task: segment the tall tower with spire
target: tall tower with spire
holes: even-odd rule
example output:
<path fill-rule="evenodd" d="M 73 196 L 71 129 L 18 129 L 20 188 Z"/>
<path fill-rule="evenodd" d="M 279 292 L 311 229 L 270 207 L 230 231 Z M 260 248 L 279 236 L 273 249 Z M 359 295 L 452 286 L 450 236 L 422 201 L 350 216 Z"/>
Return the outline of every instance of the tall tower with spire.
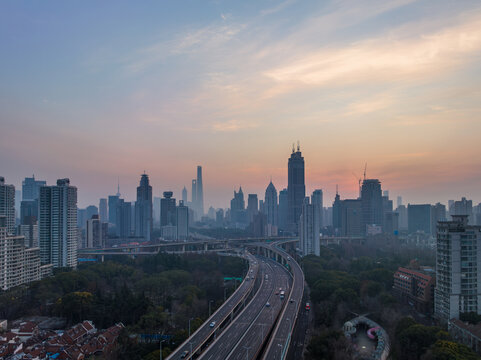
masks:
<path fill-rule="evenodd" d="M 292 153 L 288 161 L 288 227 L 289 232 L 297 233 L 300 215 L 302 210 L 302 206 L 305 196 L 305 166 L 304 159 L 300 150 L 300 145 L 298 141 L 296 152 L 293 144 Z"/>

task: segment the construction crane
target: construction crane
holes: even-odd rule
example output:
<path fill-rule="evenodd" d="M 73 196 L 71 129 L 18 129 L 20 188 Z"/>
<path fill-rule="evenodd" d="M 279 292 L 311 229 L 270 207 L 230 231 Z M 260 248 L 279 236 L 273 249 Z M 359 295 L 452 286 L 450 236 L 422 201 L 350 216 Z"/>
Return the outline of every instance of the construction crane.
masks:
<path fill-rule="evenodd" d="M 359 194 L 359 198 L 361 195 L 361 186 L 362 178 L 357 176 L 353 171 L 352 173 L 354 177 L 355 177 L 358 182 Z"/>
<path fill-rule="evenodd" d="M 367 162 L 365 163 L 364 174 L 364 180 L 366 180 L 366 174 L 367 166 Z"/>

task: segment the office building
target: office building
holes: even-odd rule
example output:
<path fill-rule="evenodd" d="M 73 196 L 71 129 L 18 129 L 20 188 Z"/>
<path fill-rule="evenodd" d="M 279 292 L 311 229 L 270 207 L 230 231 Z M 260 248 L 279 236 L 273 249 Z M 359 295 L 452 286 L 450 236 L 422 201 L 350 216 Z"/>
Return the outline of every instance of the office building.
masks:
<path fill-rule="evenodd" d="M 338 214 L 339 218 L 340 228 L 339 235 L 345 237 L 360 237 L 365 235 L 362 223 L 362 203 L 360 199 L 346 199 L 340 201 L 339 206 Z"/>
<path fill-rule="evenodd" d="M 288 230 L 293 233 L 296 233 L 299 229 L 298 225 L 305 196 L 305 165 L 300 148 L 299 143 L 295 152 L 293 147 L 291 156 L 288 161 Z"/>
<path fill-rule="evenodd" d="M 248 199 L 247 212 L 248 222 L 250 223 L 253 221 L 254 217 L 258 212 L 258 199 L 257 194 L 248 194 Z"/>
<path fill-rule="evenodd" d="M 176 235 L 177 240 L 186 241 L 189 237 L 189 209 L 185 206 L 183 201 L 179 201 L 179 205 L 176 208 Z"/>
<path fill-rule="evenodd" d="M 339 234 L 341 233 L 342 221 L 342 215 L 341 201 L 339 193 L 336 190 L 336 193 L 332 208 L 333 216 L 333 227 L 335 231 Z M 365 230 L 363 230 L 363 235 L 365 232 Z"/>
<path fill-rule="evenodd" d="M 407 207 L 404 205 L 399 205 L 396 210 L 396 212 L 398 215 L 398 222 L 399 230 L 403 230 L 404 231 L 408 230 L 408 214 Z"/>
<path fill-rule="evenodd" d="M 101 198 L 99 201 L 99 215 L 100 221 L 106 223 L 109 221 L 108 214 L 108 208 L 107 199 L 105 198 Z"/>
<path fill-rule="evenodd" d="M 149 241 L 151 240 L 151 235 L 153 227 L 152 210 L 153 205 L 152 202 L 152 188 L 149 184 L 149 180 L 148 175 L 144 173 L 141 176 L 140 184 L 137 188 L 137 199 L 135 203 L 135 236 L 144 238 L 144 240 Z"/>
<path fill-rule="evenodd" d="M 174 193 L 171 191 L 165 191 L 163 194 L 164 197 L 161 200 L 161 212 L 160 223 L 161 227 L 169 225 L 176 225 L 176 199 L 172 197 Z"/>
<path fill-rule="evenodd" d="M 186 205 L 188 202 L 188 193 L 186 188 L 185 185 L 182 191 L 182 200 L 184 205 Z"/>
<path fill-rule="evenodd" d="M 384 226 L 383 231 L 387 234 L 394 235 L 398 235 L 399 233 L 399 214 L 396 212 L 388 212 L 384 214 Z"/>
<path fill-rule="evenodd" d="M 14 185 L 10 185 L 5 183 L 5 178 L 0 176 L 0 216 L 5 216 L 6 220 L 6 226 L 8 234 L 14 235 L 15 233 L 16 218 L 15 213 L 15 189 Z"/>
<path fill-rule="evenodd" d="M 67 267 L 76 268 L 77 264 L 77 244 L 78 240 L 77 219 L 77 188 L 70 185 L 70 180 L 66 178 L 57 180 L 57 185 L 51 186 L 43 186 L 40 188 L 39 209 L 39 231 L 40 257 L 42 264 L 53 264 L 54 267 Z"/>
<path fill-rule="evenodd" d="M 20 225 L 19 228 L 20 235 L 24 237 L 26 247 L 39 247 L 38 223 L 36 218 L 32 216 L 33 217 L 25 217 L 23 224 Z"/>
<path fill-rule="evenodd" d="M 197 181 L 198 180 L 194 179 L 192 181 L 192 188 L 191 203 L 191 207 L 194 212 L 196 212 L 197 200 Z"/>
<path fill-rule="evenodd" d="M 381 184 L 378 179 L 364 179 L 362 185 L 361 192 L 361 196 L 363 219 L 363 228 L 366 232 L 368 226 L 383 226 L 383 201 L 382 197 Z"/>
<path fill-rule="evenodd" d="M 278 224 L 278 202 L 277 191 L 275 187 L 271 181 L 266 189 L 265 194 L 265 199 L 263 207 L 264 208 L 262 212 L 266 214 L 267 232 L 267 236 L 276 236 L 278 231 L 277 232 Z"/>
<path fill-rule="evenodd" d="M 285 188 L 279 192 L 279 198 L 278 219 L 278 225 L 279 229 L 286 230 L 287 230 L 288 216 L 288 192 L 286 188 Z"/>
<path fill-rule="evenodd" d="M 160 228 L 161 220 L 161 197 L 153 197 L 153 212 L 152 210 L 153 224 L 154 228 Z"/>
<path fill-rule="evenodd" d="M 304 257 L 305 256 L 311 254 L 315 255 L 320 256 L 320 224 L 319 226 L 320 217 L 318 213 L 319 209 L 318 206 L 315 206 L 309 202 L 309 197 L 305 197 L 301 210 L 299 225 L 300 245 L 300 249 Z"/>
<path fill-rule="evenodd" d="M 402 197 L 400 196 L 397 197 L 397 202 L 396 207 L 398 207 L 404 204 L 402 202 Z"/>
<path fill-rule="evenodd" d="M 242 187 L 240 187 L 238 192 L 234 191 L 234 197 L 231 201 L 230 213 L 231 217 L 231 222 L 238 225 L 235 227 L 241 227 L 246 225 L 247 221 L 246 216 L 244 196 L 243 194 Z"/>
<path fill-rule="evenodd" d="M 22 200 L 38 200 L 40 193 L 40 187 L 46 185 L 46 181 L 40 180 L 35 180 L 35 178 L 33 174 L 31 178 L 27 177 L 23 180 L 22 185 Z"/>
<path fill-rule="evenodd" d="M 418 204 L 414 205 L 412 204 L 408 204 L 408 229 L 409 233 L 423 232 L 429 235 L 432 231 L 431 220 L 432 222 L 431 208 L 431 204 Z"/>
<path fill-rule="evenodd" d="M 468 225 L 468 215 L 452 215 L 453 221 L 439 222 L 437 230 L 436 263 L 435 317 L 445 323 L 452 319 L 459 319 L 460 314 L 473 312 L 481 316 L 481 227 Z"/>
<path fill-rule="evenodd" d="M 111 227 L 114 228 L 117 226 L 117 211 L 116 211 L 118 204 L 120 198 L 119 195 L 111 195 L 109 196 L 108 197 L 108 221 Z"/>
<path fill-rule="evenodd" d="M 101 248 L 105 247 L 107 236 L 108 227 L 108 223 L 101 222 L 99 215 L 92 215 L 91 219 L 87 220 L 86 225 L 86 248 Z"/>
<path fill-rule="evenodd" d="M 218 209 L 216 212 L 216 226 L 219 227 L 224 227 L 224 210 L 222 209 Z"/>
<path fill-rule="evenodd" d="M 119 199 L 117 203 L 116 212 L 115 216 L 117 223 L 115 234 L 120 238 L 125 239 L 131 237 L 133 233 L 132 207 L 132 202 L 125 202 L 124 199 Z"/>
<path fill-rule="evenodd" d="M 21 224 L 26 224 L 26 222 L 31 222 L 32 218 L 36 220 L 38 219 L 38 199 L 34 200 L 23 200 L 21 201 L 20 210 L 20 220 Z"/>

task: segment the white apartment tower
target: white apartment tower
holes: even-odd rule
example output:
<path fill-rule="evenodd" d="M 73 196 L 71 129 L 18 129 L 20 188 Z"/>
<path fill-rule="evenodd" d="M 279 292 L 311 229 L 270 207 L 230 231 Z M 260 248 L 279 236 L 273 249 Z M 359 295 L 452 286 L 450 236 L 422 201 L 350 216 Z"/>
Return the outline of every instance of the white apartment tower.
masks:
<path fill-rule="evenodd" d="M 305 197 L 302 207 L 299 225 L 300 243 L 300 248 L 303 255 L 304 256 L 311 254 L 315 255 L 320 256 L 320 220 L 319 207 L 314 204 L 309 204 L 309 197 Z"/>
<path fill-rule="evenodd" d="M 77 225 L 77 188 L 70 185 L 69 179 L 59 179 L 56 186 L 43 186 L 40 188 L 39 211 L 39 232 L 40 256 L 42 264 L 47 264 L 51 263 L 55 267 L 67 267 L 76 268 L 77 264 L 77 244 L 78 240 Z"/>
<path fill-rule="evenodd" d="M 481 315 L 481 227 L 468 225 L 468 217 L 464 215 L 453 215 L 453 221 L 443 221 L 438 223 L 437 232 L 436 271 L 436 280 L 434 314 L 438 319 L 445 323 L 454 318 L 458 320 L 461 313 L 474 312 Z"/>
<path fill-rule="evenodd" d="M 0 176 L 0 216 L 6 216 L 6 222 L 7 232 L 10 234 L 15 234 L 15 189 L 14 185 L 5 184 L 5 178 Z"/>

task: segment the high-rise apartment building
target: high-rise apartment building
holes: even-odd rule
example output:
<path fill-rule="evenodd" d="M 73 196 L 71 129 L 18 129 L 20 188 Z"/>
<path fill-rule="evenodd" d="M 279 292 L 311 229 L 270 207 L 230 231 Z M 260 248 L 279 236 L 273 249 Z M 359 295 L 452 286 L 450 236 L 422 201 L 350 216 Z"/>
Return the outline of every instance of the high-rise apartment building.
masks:
<path fill-rule="evenodd" d="M 108 223 L 103 223 L 100 219 L 99 215 L 93 215 L 86 223 L 86 248 L 101 248 L 105 247 L 106 239 L 107 239 Z"/>
<path fill-rule="evenodd" d="M 378 179 L 365 179 L 362 184 L 361 193 L 361 197 L 363 217 L 363 228 L 366 232 L 368 225 L 382 226 L 383 222 L 383 201 L 382 197 L 381 184 Z"/>
<path fill-rule="evenodd" d="M 299 144 L 296 151 L 292 148 L 292 153 L 288 161 L 288 230 L 294 233 L 298 231 L 299 219 L 302 211 L 302 207 L 305 196 L 305 166 L 304 159 L 300 150 Z"/>
<path fill-rule="evenodd" d="M 467 215 L 468 217 L 468 222 L 471 226 L 475 224 L 475 219 L 473 215 L 473 211 L 472 200 L 468 200 L 464 197 L 459 201 L 454 201 L 452 215 Z"/>
<path fill-rule="evenodd" d="M 435 236 L 436 235 L 438 222 L 443 221 L 447 221 L 446 210 L 446 206 L 438 202 L 439 203 L 437 203 L 431 207 L 431 226 L 432 230 L 431 234 Z"/>
<path fill-rule="evenodd" d="M 13 236 L 8 233 L 7 228 L 7 220 L 5 216 L 0 216 L 0 288 L 4 290 L 34 281 L 39 280 L 44 277 L 52 274 L 52 266 L 49 264 L 42 267 L 40 263 L 40 253 L 38 247 L 30 248 L 26 248 L 24 244 L 25 242 L 23 236 Z"/>
<path fill-rule="evenodd" d="M 135 205 L 135 235 L 139 237 L 143 237 L 147 241 L 151 241 L 151 235 L 153 226 L 152 211 L 153 204 L 152 203 L 152 188 L 149 184 L 149 180 L 148 175 L 144 173 L 141 176 L 140 184 L 137 188 L 137 199 Z"/>
<path fill-rule="evenodd" d="M 468 219 L 466 215 L 452 215 L 453 221 L 439 222 L 437 230 L 436 265 L 435 316 L 445 323 L 452 319 L 459 319 L 460 314 L 473 312 L 481 316 L 481 227 L 468 225 Z"/>
<path fill-rule="evenodd" d="M 309 203 L 309 197 L 305 197 L 303 204 L 301 208 L 301 213 L 299 221 L 300 249 L 304 256 L 311 254 L 315 255 L 320 256 L 320 227 L 319 220 L 320 222 L 320 217 L 318 213 L 319 207 Z"/>
<path fill-rule="evenodd" d="M 15 226 L 16 222 L 15 211 L 15 189 L 14 185 L 10 185 L 5 183 L 5 178 L 0 176 L 0 216 L 5 216 L 6 220 L 6 226 L 8 234 L 15 234 Z"/>
<path fill-rule="evenodd" d="M 66 178 L 57 180 L 57 185 L 53 186 L 43 186 L 40 188 L 39 209 L 39 231 L 40 257 L 42 264 L 53 264 L 54 267 L 67 267 L 76 268 L 77 264 L 77 243 L 78 239 L 77 220 L 77 188 L 70 185 L 70 180 Z"/>

